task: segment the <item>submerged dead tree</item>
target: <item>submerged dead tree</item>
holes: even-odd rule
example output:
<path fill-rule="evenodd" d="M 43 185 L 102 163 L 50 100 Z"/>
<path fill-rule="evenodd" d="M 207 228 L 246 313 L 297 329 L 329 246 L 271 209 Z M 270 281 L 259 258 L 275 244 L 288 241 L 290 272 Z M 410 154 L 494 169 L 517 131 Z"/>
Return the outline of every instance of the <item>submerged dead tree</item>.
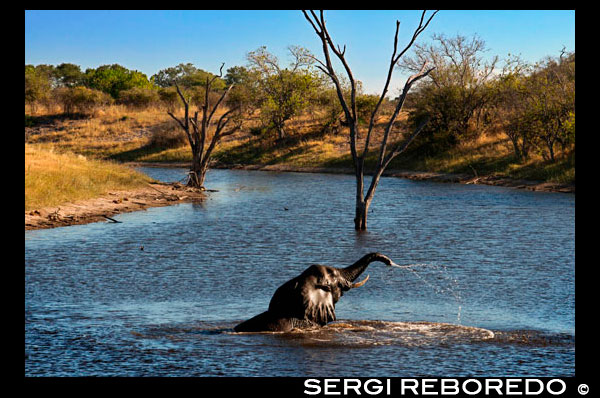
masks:
<path fill-rule="evenodd" d="M 177 92 L 184 106 L 184 115 L 182 120 L 169 111 L 167 112 L 181 127 L 185 132 L 192 151 L 192 161 L 187 186 L 198 188 L 203 188 L 205 176 L 209 167 L 211 155 L 217 144 L 224 137 L 232 134 L 241 128 L 241 122 L 237 117 L 238 107 L 231 108 L 222 114 L 219 118 L 211 136 L 210 132 L 211 126 L 215 113 L 225 98 L 234 86 L 233 84 L 228 87 L 212 105 L 210 101 L 211 86 L 216 79 L 221 77 L 224 64 L 222 64 L 218 76 L 207 77 L 206 82 L 204 100 L 199 109 L 194 112 L 193 116 L 190 115 L 190 98 L 187 99 L 176 82 L 175 84 Z M 224 128 L 234 119 L 233 125 L 227 130 Z M 199 120 L 199 115 L 201 109 L 202 115 L 201 120 Z"/>
<path fill-rule="evenodd" d="M 425 29 L 438 11 L 436 11 L 425 21 L 426 9 L 422 14 L 418 26 L 415 30 L 410 41 L 402 51 L 398 52 L 398 37 L 400 22 L 397 21 L 392 55 L 385 84 L 380 97 L 371 115 L 361 152 L 357 146 L 359 127 L 359 117 L 357 113 L 357 83 L 345 58 L 346 46 L 335 45 L 326 27 L 323 11 L 318 15 L 312 9 L 309 14 L 303 9 L 303 14 L 321 40 L 325 62 L 316 59 L 318 68 L 332 79 L 345 117 L 345 124 L 349 128 L 350 146 L 356 177 L 356 211 L 354 221 L 356 231 L 367 230 L 367 214 L 378 183 L 383 172 L 392 160 L 406 149 L 427 123 L 427 119 L 420 123 L 409 137 L 388 149 L 388 141 L 397 117 L 403 106 L 407 94 L 414 83 L 428 75 L 434 68 L 427 69 L 427 62 L 423 64 L 420 71 L 408 78 L 396 105 L 393 113 L 385 125 L 383 136 L 379 145 L 379 157 L 372 175 L 371 182 L 366 193 L 364 191 L 364 160 L 368 153 L 373 130 L 380 107 L 388 91 L 394 68 L 400 59 L 413 44 L 417 38 Z M 345 98 L 343 88 L 333 66 L 330 51 L 334 54 L 343 66 L 350 84 L 350 98 Z"/>

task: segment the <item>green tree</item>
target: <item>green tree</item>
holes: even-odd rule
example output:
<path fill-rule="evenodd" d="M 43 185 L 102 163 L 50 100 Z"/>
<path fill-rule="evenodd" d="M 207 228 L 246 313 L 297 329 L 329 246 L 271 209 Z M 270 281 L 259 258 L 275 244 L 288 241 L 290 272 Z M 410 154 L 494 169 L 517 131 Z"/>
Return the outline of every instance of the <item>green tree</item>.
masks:
<path fill-rule="evenodd" d="M 544 148 L 544 154 L 551 162 L 555 162 L 555 146 L 558 142 L 564 147 L 574 142 L 575 136 L 574 126 L 575 112 L 575 53 L 567 54 L 563 52 L 559 58 L 548 58 L 539 65 L 529 79 L 530 88 L 529 97 L 529 102 L 537 127 L 537 135 Z"/>
<path fill-rule="evenodd" d="M 131 70 L 117 64 L 111 65 L 104 65 L 95 69 L 91 68 L 86 70 L 85 75 L 85 80 L 88 87 L 100 90 L 111 95 L 114 99 L 118 98 L 121 91 L 130 89 L 136 87 L 145 87 L 149 88 L 153 86 L 148 80 L 147 76 L 139 71 Z"/>
<path fill-rule="evenodd" d="M 257 71 L 251 70 L 243 66 L 235 66 L 228 69 L 224 79 L 227 85 L 233 87 L 226 99 L 226 104 L 230 107 L 238 107 L 242 113 L 251 114 L 258 108 L 261 96 L 259 87 L 260 75 Z"/>
<path fill-rule="evenodd" d="M 487 62 L 483 56 L 487 49 L 484 41 L 475 35 L 470 38 L 459 35 L 452 37 L 434 34 L 432 44 L 415 44 L 414 56 L 405 58 L 399 68 L 413 72 L 417 72 L 426 61 L 435 68 L 429 75 L 428 79 L 421 82 L 411 104 L 413 108 L 409 119 L 417 126 L 426 114 L 431 119 L 421 134 L 420 140 L 427 140 L 432 145 L 436 139 L 442 143 L 442 148 L 476 136 L 482 132 L 486 109 L 492 98 L 491 86 L 498 57 L 494 56 Z"/>
<path fill-rule="evenodd" d="M 313 62 L 313 56 L 303 47 L 292 46 L 288 48 L 293 60 L 287 68 L 280 67 L 277 57 L 267 51 L 266 47 L 262 46 L 258 49 L 247 54 L 249 68 L 258 79 L 258 85 L 259 95 L 256 99 L 261 111 L 261 118 L 276 130 L 279 139 L 285 138 L 286 134 L 285 126 L 286 122 L 308 107 L 315 96 L 320 80 L 311 69 Z"/>
<path fill-rule="evenodd" d="M 531 112 L 527 111 L 526 101 L 527 97 L 526 77 L 516 72 L 511 72 L 501 75 L 495 85 L 494 101 L 495 103 L 495 117 L 501 130 L 511 141 L 516 159 L 520 161 L 526 160 L 529 156 L 530 150 L 534 142 L 533 139 L 531 126 L 533 121 Z"/>
<path fill-rule="evenodd" d="M 174 67 L 171 67 L 161 70 L 151 77 L 151 81 L 156 85 L 164 88 L 173 86 L 177 83 L 182 88 L 198 87 L 199 86 L 206 87 L 208 81 L 209 81 L 216 77 L 211 84 L 211 90 L 221 90 L 225 89 L 226 85 L 225 81 L 219 77 L 211 73 L 198 68 L 190 63 L 184 64 L 182 63 Z"/>
<path fill-rule="evenodd" d="M 85 84 L 84 83 L 84 79 L 85 75 L 81 70 L 79 65 L 77 65 L 70 63 L 63 63 L 54 68 L 54 76 L 56 80 L 58 86 L 73 87 Z"/>
<path fill-rule="evenodd" d="M 177 91 L 175 87 L 167 87 L 165 88 L 159 88 L 158 92 L 160 103 L 169 111 L 173 113 L 179 104 L 179 97 Z"/>
<path fill-rule="evenodd" d="M 48 100 L 52 87 L 51 76 L 46 67 L 39 68 L 32 65 L 25 65 L 25 103 L 30 106 L 32 113 L 37 112 L 37 104 Z"/>
<path fill-rule="evenodd" d="M 495 114 L 500 127 L 512 142 L 516 158 L 521 161 L 526 160 L 533 149 L 537 149 L 546 158 L 554 162 L 557 143 L 565 150 L 575 144 L 575 53 L 567 54 L 563 52 L 559 58 L 550 57 L 535 66 L 520 62 L 513 62 L 516 66 L 506 67 L 495 83 L 494 95 L 495 101 Z"/>
<path fill-rule="evenodd" d="M 324 131 L 336 134 L 340 132 L 342 126 L 346 125 L 344 118 L 344 111 L 339 101 L 336 87 L 332 83 L 327 75 L 322 74 L 323 81 L 321 83 L 319 89 L 313 102 L 324 113 L 322 121 Z M 357 109 L 361 109 L 359 118 L 362 123 L 366 120 L 364 106 L 359 106 L 358 102 L 364 105 L 366 102 L 358 99 L 363 96 L 362 82 L 355 80 Z M 349 80 L 342 75 L 338 75 L 338 79 L 342 92 L 343 97 L 347 99 L 351 98 L 351 86 Z"/>

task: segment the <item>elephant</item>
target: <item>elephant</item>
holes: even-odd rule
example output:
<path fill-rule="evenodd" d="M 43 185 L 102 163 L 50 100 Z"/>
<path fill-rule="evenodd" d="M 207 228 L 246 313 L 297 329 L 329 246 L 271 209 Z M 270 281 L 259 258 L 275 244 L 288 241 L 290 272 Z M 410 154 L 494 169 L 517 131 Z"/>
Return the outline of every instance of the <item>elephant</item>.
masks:
<path fill-rule="evenodd" d="M 309 266 L 304 272 L 280 286 L 275 292 L 270 302 L 268 310 L 253 317 L 233 327 L 235 332 L 255 332 L 276 331 L 285 332 L 295 329 L 304 329 L 323 326 L 328 323 L 336 320 L 335 305 L 343 294 L 350 289 L 359 287 L 365 284 L 369 276 L 360 282 L 353 283 L 365 270 L 370 263 L 376 261 L 382 262 L 388 266 L 395 265 L 391 259 L 382 254 L 375 252 L 365 255 L 353 264 L 345 268 L 338 268 L 315 264 Z"/>

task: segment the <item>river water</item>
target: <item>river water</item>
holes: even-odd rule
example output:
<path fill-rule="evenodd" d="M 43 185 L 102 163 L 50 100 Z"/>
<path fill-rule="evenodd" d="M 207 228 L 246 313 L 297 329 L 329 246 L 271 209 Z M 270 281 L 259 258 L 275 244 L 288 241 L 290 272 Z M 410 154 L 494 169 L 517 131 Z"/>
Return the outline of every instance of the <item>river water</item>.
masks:
<path fill-rule="evenodd" d="M 25 232 L 25 375 L 30 376 L 375 376 L 574 376 L 575 367 L 575 196 L 570 194 L 532 192 L 500 187 L 422 182 L 382 177 L 370 210 L 368 232 L 357 234 L 353 228 L 354 176 L 344 175 L 289 173 L 234 170 L 210 170 L 206 187 L 216 190 L 201 204 L 182 204 L 115 216 L 121 223 L 105 222 Z M 276 288 L 314 263 L 343 267 L 374 250 L 390 256 L 402 269 L 373 262 L 365 273 L 371 277 L 364 286 L 346 293 L 336 305 L 337 321 L 317 331 L 283 333 L 239 334 L 231 330 L 236 324 L 265 310 Z M 181 181 L 187 170 L 167 168 L 140 168 L 144 172 L 161 181 Z"/>

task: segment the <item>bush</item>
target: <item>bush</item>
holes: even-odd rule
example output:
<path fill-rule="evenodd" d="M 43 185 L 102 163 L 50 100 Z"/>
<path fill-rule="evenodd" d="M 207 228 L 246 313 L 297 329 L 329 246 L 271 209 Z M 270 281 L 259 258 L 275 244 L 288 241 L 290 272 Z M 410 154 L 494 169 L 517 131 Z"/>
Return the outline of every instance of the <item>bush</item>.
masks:
<path fill-rule="evenodd" d="M 148 88 L 152 86 L 145 74 L 138 71 L 128 69 L 117 64 L 111 65 L 104 65 L 94 69 L 87 69 L 84 78 L 87 86 L 96 89 L 100 90 L 111 95 L 114 99 L 118 99 L 120 92 L 136 87 Z"/>
<path fill-rule="evenodd" d="M 173 148 L 177 148 L 188 143 L 188 140 L 185 134 L 175 122 L 168 122 L 153 128 L 149 145 L 153 147 L 166 149 Z"/>
<path fill-rule="evenodd" d="M 205 101 L 206 92 L 206 88 L 201 86 L 195 86 L 197 87 L 192 87 L 184 91 L 191 95 L 191 101 L 196 107 L 200 108 L 204 105 Z M 208 100 L 211 107 L 218 101 L 222 94 L 216 91 L 213 91 L 211 86 L 211 90 L 208 94 L 209 99 Z"/>
<path fill-rule="evenodd" d="M 144 108 L 153 105 L 158 104 L 160 100 L 159 93 L 155 89 L 138 87 L 135 87 L 130 89 L 124 90 L 119 93 L 119 103 L 123 104 L 130 107 L 139 108 Z"/>
<path fill-rule="evenodd" d="M 25 103 L 30 105 L 32 112 L 36 113 L 36 107 L 38 103 L 45 103 L 48 99 L 51 88 L 51 82 L 48 73 L 45 73 L 42 68 L 37 68 L 30 65 L 26 65 L 25 70 Z"/>
<path fill-rule="evenodd" d="M 358 116 L 360 121 L 367 124 L 370 120 L 371 115 L 377 104 L 379 100 L 379 96 L 375 95 L 364 94 L 356 96 L 356 103 Z"/>
<path fill-rule="evenodd" d="M 180 99 L 175 87 L 170 87 L 166 88 L 159 88 L 158 93 L 160 104 L 166 107 L 168 111 L 174 112 L 177 107 L 178 107 L 180 103 Z"/>
<path fill-rule="evenodd" d="M 101 91 L 80 86 L 71 88 L 69 87 L 61 87 L 53 90 L 53 96 L 57 102 L 61 103 L 63 107 L 63 112 L 67 114 L 73 114 L 75 111 L 87 114 L 93 112 L 96 108 L 110 104 L 113 102 L 112 98 L 107 94 Z"/>

